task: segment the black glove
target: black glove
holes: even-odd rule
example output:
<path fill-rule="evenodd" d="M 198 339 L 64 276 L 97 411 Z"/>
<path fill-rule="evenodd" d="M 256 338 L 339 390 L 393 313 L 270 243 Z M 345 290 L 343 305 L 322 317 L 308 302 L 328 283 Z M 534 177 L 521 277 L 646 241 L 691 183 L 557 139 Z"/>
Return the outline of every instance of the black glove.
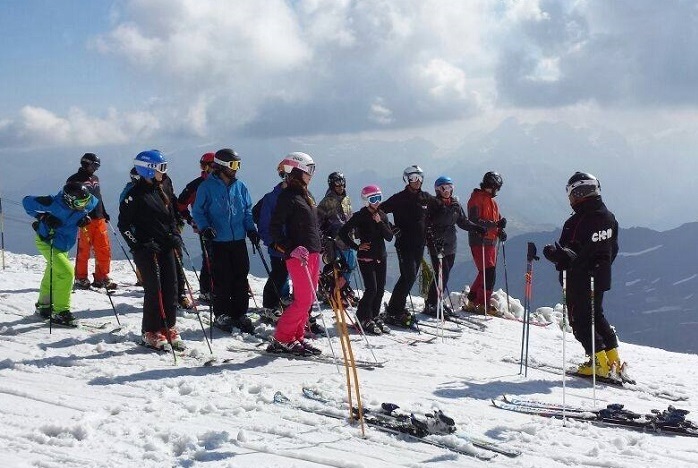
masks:
<path fill-rule="evenodd" d="M 478 234 L 482 235 L 486 234 L 486 233 L 488 229 L 486 227 L 476 223 L 472 223 L 471 230 Z"/>
<path fill-rule="evenodd" d="M 543 252 L 545 258 L 559 266 L 563 269 L 565 269 L 576 259 L 577 255 L 572 249 L 566 247 L 564 248 L 557 242 L 553 245 L 549 244 L 544 247 Z"/>
<path fill-rule="evenodd" d="M 104 215 L 105 222 L 110 222 L 110 217 L 106 212 Z"/>
<path fill-rule="evenodd" d="M 55 229 L 59 228 L 63 224 L 61 220 L 55 216 L 49 213 L 45 213 L 39 217 L 39 220 L 44 222 L 49 229 Z"/>
<path fill-rule="evenodd" d="M 211 227 L 208 227 L 201 231 L 201 236 L 206 240 L 212 240 L 216 238 L 217 234 L 215 230 Z"/>
<path fill-rule="evenodd" d="M 183 240 L 180 235 L 176 234 L 173 234 L 170 239 L 171 245 L 173 249 L 175 249 L 179 250 L 182 248 L 183 244 Z"/>
<path fill-rule="evenodd" d="M 548 244 L 544 246 L 543 253 L 544 257 L 548 260 L 553 263 L 557 263 L 557 251 L 556 247 L 552 244 Z"/>
<path fill-rule="evenodd" d="M 257 230 L 252 229 L 252 230 L 247 231 L 247 236 L 250 240 L 252 244 L 256 246 L 259 245 L 261 239 L 259 234 Z"/>
<path fill-rule="evenodd" d="M 141 243 L 139 249 L 146 250 L 152 253 L 158 253 L 162 250 L 161 246 L 151 239 L 152 240 L 146 241 L 148 242 Z"/>
<path fill-rule="evenodd" d="M 88 214 L 78 221 L 77 226 L 80 228 L 87 226 L 92 220 Z"/>
<path fill-rule="evenodd" d="M 506 226 L 507 222 L 506 218 L 503 217 L 499 219 L 499 220 L 497 223 L 497 227 L 500 229 L 504 229 Z"/>
<path fill-rule="evenodd" d="M 395 238 L 398 239 L 401 237 L 401 229 L 395 225 L 389 223 L 389 226 Z"/>
<path fill-rule="evenodd" d="M 500 241 L 504 242 L 506 241 L 508 236 L 504 230 L 500 230 L 499 234 L 498 238 L 499 236 Z"/>

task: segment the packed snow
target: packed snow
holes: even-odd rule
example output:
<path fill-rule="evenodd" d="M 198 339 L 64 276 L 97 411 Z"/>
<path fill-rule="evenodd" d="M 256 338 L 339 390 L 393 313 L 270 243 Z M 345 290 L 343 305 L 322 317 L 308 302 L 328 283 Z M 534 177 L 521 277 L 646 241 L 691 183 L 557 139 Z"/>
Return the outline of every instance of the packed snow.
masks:
<path fill-rule="evenodd" d="M 563 333 L 559 325 L 561 306 L 552 304 L 533 313 L 538 326 L 531 326 L 528 377 L 519 374 L 522 323 L 515 319 L 524 311 L 519 300 L 510 297 L 511 319 L 482 319 L 483 331 L 463 327 L 461 333 L 447 333 L 429 343 L 407 344 L 407 340 L 429 338 L 410 331 L 395 331 L 391 336 L 369 337 L 370 348 L 358 334 L 351 337 L 356 359 L 386 361 L 382 368 L 358 370 L 363 404 L 372 408 L 389 401 L 417 414 L 439 409 L 456 420 L 460 435 L 476 435 L 523 452 L 517 459 L 498 455 L 488 462 L 367 428 L 364 438 L 359 427 L 343 420 L 316 415 L 299 409 L 320 409 L 346 415 L 346 376 L 334 364 L 272 357 L 240 348 L 255 348 L 263 339 L 215 333 L 211 345 L 217 362 L 209 368 L 201 364 L 211 357 L 196 313 L 179 312 L 178 326 L 189 348 L 174 364 L 173 354 L 154 352 L 136 344 L 140 333 L 142 295 L 128 261 L 114 261 L 112 276 L 121 286 L 112 296 L 121 324 L 119 328 L 107 296 L 102 291 L 82 290 L 73 293 L 73 309 L 86 325 L 107 325 L 103 328 L 50 328 L 32 313 L 45 263 L 42 257 L 6 253 L 7 268 L 0 271 L 0 410 L 2 414 L 0 453 L 2 467 L 118 467 L 129 466 L 234 467 L 321 467 L 455 466 L 550 467 L 585 466 L 621 468 L 698 466 L 698 439 L 660 435 L 514 413 L 492 407 L 490 400 L 504 393 L 562 403 L 562 378 L 559 372 L 532 367 L 538 365 L 562 366 Z M 688 419 L 698 420 L 698 357 L 623 343 L 620 350 L 638 384 L 630 390 L 600 385 L 596 389 L 597 407 L 618 402 L 639 413 L 674 405 L 693 411 Z M 593 391 L 586 379 L 566 378 L 566 403 L 593 408 Z M 567 365 L 583 360 L 582 347 L 566 333 Z M 339 405 L 323 404 L 303 397 L 302 386 L 311 387 Z M 459 447 L 476 454 L 485 452 L 451 436 L 429 436 L 457 441 Z M 258 304 L 265 279 L 249 277 Z M 274 403 L 274 394 L 280 391 L 290 399 L 290 404 Z M 331 355 L 327 339 L 319 336 L 315 344 Z M 329 326 L 333 323 L 334 313 L 325 307 L 322 313 Z M 257 332 L 268 337 L 273 328 L 260 323 Z M 495 296 L 500 306 L 506 305 L 506 295 L 500 289 Z M 340 352 L 339 342 L 330 326 L 334 351 Z M 199 307 L 202 320 L 208 320 L 208 307 Z M 420 311 L 424 301 L 414 296 L 414 307 Z M 191 285 L 197 284 L 193 271 L 187 272 Z M 614 311 L 607 311 L 612 324 Z"/>

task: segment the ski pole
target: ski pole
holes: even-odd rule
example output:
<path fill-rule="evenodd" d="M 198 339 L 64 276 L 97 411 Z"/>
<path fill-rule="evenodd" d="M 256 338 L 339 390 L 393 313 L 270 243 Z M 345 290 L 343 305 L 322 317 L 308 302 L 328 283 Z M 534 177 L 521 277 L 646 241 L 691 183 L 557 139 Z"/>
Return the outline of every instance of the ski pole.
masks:
<path fill-rule="evenodd" d="M 192 270 L 198 282 L 200 283 L 200 278 L 195 267 L 193 260 L 187 249 L 185 244 L 183 240 L 182 245 L 182 249 L 185 254 L 188 258 L 190 262 Z M 183 265 L 181 268 L 184 269 Z M 192 296 L 192 300 L 193 302 L 193 298 Z M 181 261 L 180 264 L 182 263 Z"/>
<path fill-rule="evenodd" d="M 2 257 L 2 269 L 5 270 L 5 254 L 4 233 L 4 213 L 2 207 L 2 199 L 0 196 L 0 249 Z"/>
<path fill-rule="evenodd" d="M 211 295 L 211 300 L 209 300 L 209 327 L 210 329 L 209 333 L 211 342 L 213 340 L 213 301 L 215 297 L 215 293 L 214 286 L 215 283 L 214 278 L 214 273 L 212 267 L 208 250 L 208 241 L 204 240 L 203 237 L 201 239 L 202 251 L 207 268 L 209 272 L 210 291 Z"/>
<path fill-rule="evenodd" d="M 486 270 L 485 255 L 485 246 L 483 240 L 482 251 L 482 280 L 483 292 L 482 290 L 483 303 L 484 315 L 488 316 L 489 300 L 487 293 L 486 282 L 486 274 L 487 268 Z"/>
<path fill-rule="evenodd" d="M 262 262 L 264 268 L 267 273 L 268 277 L 277 296 L 279 301 L 279 306 L 283 314 L 284 308 L 281 299 L 281 294 L 278 288 L 276 282 L 272 278 L 271 270 L 263 254 L 261 247 L 259 243 L 256 244 L 257 249 L 256 250 Z"/>
<path fill-rule="evenodd" d="M 438 263 L 437 290 L 437 320 L 439 320 L 441 324 L 441 332 L 442 342 L 445 340 L 444 335 L 444 325 L 445 319 L 443 311 L 443 251 L 441 250 L 437 253 Z"/>
<path fill-rule="evenodd" d="M 156 276 L 157 284 L 157 288 L 158 302 L 160 314 L 165 332 L 167 341 L 170 346 L 173 356 L 175 366 L 177 363 L 177 358 L 176 353 L 173 347 L 166 316 L 164 309 L 164 305 L 163 301 L 162 292 L 161 275 L 160 268 L 158 260 L 158 254 L 154 252 L 153 254 L 154 266 L 154 271 Z"/>
<path fill-rule="evenodd" d="M 593 273 L 590 277 L 590 294 L 591 316 L 591 335 L 592 357 L 591 355 L 592 363 L 592 375 L 593 397 L 593 403 L 594 409 L 596 406 L 596 373 L 597 369 L 596 364 L 596 356 L 595 323 L 595 289 L 594 278 Z"/>
<path fill-rule="evenodd" d="M 317 308 L 323 323 L 323 327 L 325 328 L 325 333 L 330 347 L 338 373 L 341 373 L 338 363 L 337 357 L 334 350 L 329 334 L 329 332 L 322 313 L 321 308 L 310 273 L 309 269 L 306 263 L 302 265 L 305 270 L 307 278 L 309 282 L 309 286 L 312 292 L 314 301 L 314 306 L 317 306 Z"/>
<path fill-rule="evenodd" d="M 121 249 L 129 263 L 133 271 L 136 276 L 137 281 L 139 280 L 139 276 L 137 271 L 130 258 L 130 257 L 127 252 L 119 238 L 116 231 L 110 221 L 107 221 L 107 225 L 108 224 Z"/>
<path fill-rule="evenodd" d="M 503 261 L 504 270 L 505 288 L 507 304 L 507 312 L 511 314 L 510 301 L 508 281 L 508 272 L 506 258 L 506 251 L 505 247 L 506 241 L 501 241 Z"/>
<path fill-rule="evenodd" d="M 349 320 L 352 324 L 354 328 L 358 330 L 363 337 L 366 343 L 367 347 L 371 353 L 373 357 L 375 362 L 378 363 L 378 360 L 375 354 L 362 325 L 360 321 L 355 314 L 353 318 L 349 313 L 349 311 L 345 311 Z"/>
<path fill-rule="evenodd" d="M 566 414 L 565 410 L 566 406 L 566 372 L 565 368 L 566 362 L 566 334 L 568 318 L 567 307 L 567 270 L 562 270 L 562 299 L 563 313 L 562 318 L 563 340 L 563 363 L 562 368 L 563 398 L 563 427 L 566 422 Z"/>
<path fill-rule="evenodd" d="M 188 280 L 185 275 L 184 279 L 186 288 L 192 302 L 194 310 L 201 327 L 203 334 L 211 355 L 212 359 L 215 359 L 210 342 L 206 334 L 205 328 L 198 310 L 193 297 L 192 289 Z M 174 254 L 177 261 L 181 266 L 182 261 L 181 258 L 175 249 L 173 249 Z"/>

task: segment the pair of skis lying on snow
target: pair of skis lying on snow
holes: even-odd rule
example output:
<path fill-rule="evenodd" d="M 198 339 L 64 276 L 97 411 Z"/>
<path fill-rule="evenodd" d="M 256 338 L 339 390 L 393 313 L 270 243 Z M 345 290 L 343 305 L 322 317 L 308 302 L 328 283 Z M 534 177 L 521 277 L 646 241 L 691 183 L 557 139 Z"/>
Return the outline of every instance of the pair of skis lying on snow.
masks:
<path fill-rule="evenodd" d="M 521 452 L 494 442 L 458 432 L 454 420 L 439 411 L 418 416 L 414 414 L 401 411 L 397 405 L 390 403 L 383 403 L 380 408 L 371 408 L 363 407 L 363 420 L 366 425 L 379 431 L 395 435 L 412 442 L 423 443 L 482 460 L 490 460 L 498 454 L 516 458 Z M 293 403 L 282 392 L 277 392 L 274 397 L 275 403 L 291 406 L 302 411 L 340 420 L 345 420 L 346 416 L 342 411 L 342 404 L 324 397 L 314 389 L 303 387 L 303 393 L 306 398 L 327 405 L 327 408 L 318 409 Z M 358 408 L 352 408 L 354 419 L 358 420 Z"/>
<path fill-rule="evenodd" d="M 665 410 L 653 410 L 648 414 L 641 414 L 625 409 L 623 404 L 611 404 L 604 408 L 598 409 L 593 409 L 542 402 L 532 399 L 521 398 L 504 395 L 499 398 L 491 400 L 494 406 L 503 409 L 516 412 L 547 417 L 572 419 L 586 421 L 599 425 L 623 427 L 651 433 L 698 437 L 698 425 L 685 418 L 689 411 L 670 406 Z"/>

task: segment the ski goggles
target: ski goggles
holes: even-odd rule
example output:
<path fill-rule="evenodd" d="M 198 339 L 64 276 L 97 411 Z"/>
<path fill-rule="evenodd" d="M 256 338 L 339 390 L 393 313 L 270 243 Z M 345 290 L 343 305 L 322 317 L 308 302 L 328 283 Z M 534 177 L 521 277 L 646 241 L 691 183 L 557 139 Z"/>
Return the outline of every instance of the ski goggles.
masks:
<path fill-rule="evenodd" d="M 134 166 L 138 166 L 147 168 L 163 174 L 167 172 L 167 162 L 154 163 L 150 163 L 145 161 L 135 160 L 134 162 Z"/>
<path fill-rule="evenodd" d="M 416 182 L 423 182 L 423 174 L 413 173 L 406 176 L 409 183 Z"/>
<path fill-rule="evenodd" d="M 382 194 L 374 194 L 376 195 L 372 195 L 367 198 L 368 203 L 374 205 L 380 203 L 382 200 Z"/>
<path fill-rule="evenodd" d="M 346 181 L 343 180 L 333 181 L 333 186 L 338 186 L 345 187 L 346 185 Z"/>
<path fill-rule="evenodd" d="M 444 184 L 437 187 L 436 186 L 436 190 L 443 194 L 452 193 L 454 188 L 452 184 Z"/>
<path fill-rule="evenodd" d="M 224 161 L 217 158 L 214 158 L 214 162 L 219 165 L 230 169 L 234 171 L 240 170 L 241 162 L 242 161 L 238 160 Z"/>
<path fill-rule="evenodd" d="M 75 210 L 84 210 L 87 206 L 90 200 L 90 197 L 80 198 L 75 197 L 68 195 L 64 195 L 64 197 L 70 207 Z"/>

